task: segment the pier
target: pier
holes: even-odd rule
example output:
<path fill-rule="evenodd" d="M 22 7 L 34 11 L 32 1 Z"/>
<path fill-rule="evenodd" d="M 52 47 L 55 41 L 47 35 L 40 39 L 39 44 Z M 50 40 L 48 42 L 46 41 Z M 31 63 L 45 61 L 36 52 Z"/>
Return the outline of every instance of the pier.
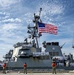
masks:
<path fill-rule="evenodd" d="M 32 69 L 28 69 L 27 71 L 27 75 L 55 75 L 53 74 L 52 73 L 52 69 L 34 69 L 36 70 Z M 57 71 L 56 75 L 74 75 L 74 70 L 67 70 L 61 69 L 57 69 Z M 16 69 L 14 70 L 9 70 L 5 71 L 7 72 L 5 75 L 26 75 L 23 73 L 23 68 L 22 70 L 18 70 Z M 4 75 L 3 73 L 1 69 L 0 74 L 0 75 Z"/>

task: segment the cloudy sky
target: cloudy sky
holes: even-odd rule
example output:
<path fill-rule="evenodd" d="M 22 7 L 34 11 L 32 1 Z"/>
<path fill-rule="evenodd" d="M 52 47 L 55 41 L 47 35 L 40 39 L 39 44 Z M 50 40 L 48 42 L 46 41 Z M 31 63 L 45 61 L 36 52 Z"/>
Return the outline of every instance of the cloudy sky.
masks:
<path fill-rule="evenodd" d="M 33 19 L 33 17 L 34 11 L 37 15 L 39 11 L 39 8 L 43 8 L 42 11 L 41 16 L 42 22 L 49 24 L 52 24 L 58 27 L 58 33 L 57 35 L 49 34 L 41 34 L 43 35 L 39 40 L 40 45 L 43 41 L 55 41 L 53 42 L 58 41 L 60 44 L 61 47 L 65 42 L 65 44 L 62 49 L 62 52 L 67 54 L 71 53 L 70 52 L 74 54 L 74 49 L 72 47 L 73 42 L 74 38 L 74 0 L 0 0 L 0 59 L 3 60 L 3 56 L 11 49 L 13 49 L 13 45 L 18 42 L 22 42 L 27 36 L 28 38 L 27 29 L 28 24 L 33 25 L 32 21 Z"/>

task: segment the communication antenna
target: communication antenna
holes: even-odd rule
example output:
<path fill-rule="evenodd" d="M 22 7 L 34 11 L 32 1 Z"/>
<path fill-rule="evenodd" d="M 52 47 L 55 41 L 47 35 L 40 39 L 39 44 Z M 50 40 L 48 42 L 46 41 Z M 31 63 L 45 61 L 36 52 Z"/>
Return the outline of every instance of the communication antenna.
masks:
<path fill-rule="evenodd" d="M 42 8 L 40 8 L 39 15 L 40 17 L 42 9 Z"/>
<path fill-rule="evenodd" d="M 33 40 L 34 39 L 36 42 L 36 47 L 39 48 L 38 39 L 41 35 L 42 34 L 38 34 L 38 22 L 40 21 L 40 17 L 42 9 L 43 8 L 40 8 L 39 13 L 39 15 L 36 15 L 34 12 L 34 18 L 33 23 L 34 21 L 34 26 L 32 28 L 29 24 L 28 27 L 28 33 L 30 34 L 30 38 L 31 36 Z"/>

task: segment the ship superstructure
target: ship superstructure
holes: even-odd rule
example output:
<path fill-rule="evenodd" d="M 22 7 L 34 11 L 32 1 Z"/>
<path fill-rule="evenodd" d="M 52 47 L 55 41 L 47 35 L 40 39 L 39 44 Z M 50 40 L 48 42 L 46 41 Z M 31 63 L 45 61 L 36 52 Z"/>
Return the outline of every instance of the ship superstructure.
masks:
<path fill-rule="evenodd" d="M 52 59 L 53 56 L 62 56 L 61 47 L 60 45 L 59 47 L 59 42 L 45 42 L 44 40 L 43 45 L 44 49 L 45 47 L 45 52 L 42 52 L 41 46 L 40 48 L 39 46 L 38 37 L 39 39 L 42 35 L 42 34 L 38 32 L 38 22 L 40 22 L 40 16 L 42 8 L 40 8 L 39 15 L 36 15 L 34 12 L 34 18 L 33 23 L 34 21 L 34 26 L 32 26 L 28 25 L 28 29 L 27 33 L 29 34 L 29 39 L 31 39 L 30 43 L 29 41 L 28 43 L 28 38 L 25 39 L 24 42 L 18 42 L 18 43 L 14 45 L 14 49 L 11 53 L 10 56 L 11 57 L 6 57 L 10 55 L 9 54 L 4 58 L 9 59 L 10 58 L 10 60 L 8 60 L 7 65 L 8 67 L 17 68 L 23 68 L 23 64 L 26 63 L 27 63 L 28 67 L 28 68 L 32 68 L 36 67 L 34 68 L 45 67 L 51 67 Z"/>

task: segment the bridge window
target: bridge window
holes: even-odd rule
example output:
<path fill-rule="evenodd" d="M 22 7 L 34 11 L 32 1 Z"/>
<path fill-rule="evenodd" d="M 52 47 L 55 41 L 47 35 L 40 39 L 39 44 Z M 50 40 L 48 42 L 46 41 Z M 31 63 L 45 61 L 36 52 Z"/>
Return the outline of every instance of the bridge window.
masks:
<path fill-rule="evenodd" d="M 52 56 L 58 56 L 60 54 L 57 52 L 50 52 L 48 53 Z"/>

